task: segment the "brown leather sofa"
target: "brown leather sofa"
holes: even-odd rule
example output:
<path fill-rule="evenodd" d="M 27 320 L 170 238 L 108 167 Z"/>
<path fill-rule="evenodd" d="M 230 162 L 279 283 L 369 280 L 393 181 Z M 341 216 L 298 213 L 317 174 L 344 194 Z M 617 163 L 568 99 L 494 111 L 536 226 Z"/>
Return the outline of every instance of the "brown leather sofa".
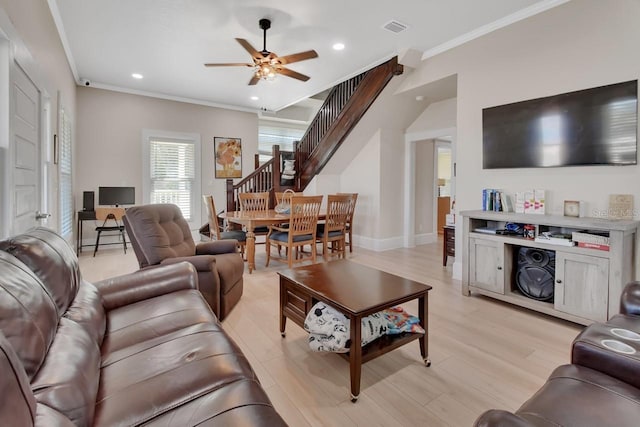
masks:
<path fill-rule="evenodd" d="M 192 265 L 186 262 L 149 269 L 92 284 L 82 280 L 74 252 L 63 239 L 50 230 L 39 228 L 0 243 L 0 426 L 145 426 L 233 426 L 237 425 L 280 426 L 286 425 L 274 409 L 246 358 L 234 342 L 224 331 L 199 291 L 197 275 Z"/>
<path fill-rule="evenodd" d="M 541 389 L 514 413 L 501 410 L 490 410 L 481 415 L 474 425 L 478 427 L 498 426 L 502 427 L 557 426 L 603 427 L 607 426 L 626 427 L 638 427 L 640 423 L 640 282 L 633 282 L 628 284 L 622 294 L 620 313 L 605 323 L 594 323 L 583 330 L 572 343 L 572 363 L 556 368 Z"/>
<path fill-rule="evenodd" d="M 159 264 L 163 265 L 185 261 L 190 262 L 197 269 L 201 293 L 221 322 L 241 298 L 243 287 L 244 262 L 237 248 L 238 244 L 236 240 L 212 241 L 195 244 L 187 222 L 178 206 L 171 204 L 151 204 L 128 208 L 123 219 L 125 226 L 141 268 Z"/>

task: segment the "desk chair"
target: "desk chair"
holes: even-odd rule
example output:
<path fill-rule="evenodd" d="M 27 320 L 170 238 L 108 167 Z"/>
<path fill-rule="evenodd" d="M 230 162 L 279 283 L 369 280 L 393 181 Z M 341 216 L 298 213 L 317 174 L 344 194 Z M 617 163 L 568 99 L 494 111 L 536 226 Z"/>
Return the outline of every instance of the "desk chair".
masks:
<path fill-rule="evenodd" d="M 95 228 L 97 235 L 93 256 L 95 256 L 98 250 L 101 233 L 104 231 L 117 231 L 120 233 L 123 243 L 125 255 L 127 249 L 126 240 L 124 232 L 124 226 L 121 222 L 123 216 L 125 212 L 125 208 L 103 208 L 99 207 L 95 209 L 96 221 L 103 221 L 102 225 Z M 107 225 L 107 221 L 113 221 L 114 225 Z"/>

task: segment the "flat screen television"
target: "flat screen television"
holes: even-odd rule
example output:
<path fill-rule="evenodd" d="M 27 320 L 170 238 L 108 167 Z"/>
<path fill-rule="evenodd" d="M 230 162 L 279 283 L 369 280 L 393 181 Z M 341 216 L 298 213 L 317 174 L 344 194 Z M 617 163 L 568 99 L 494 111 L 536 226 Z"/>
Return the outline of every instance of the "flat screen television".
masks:
<path fill-rule="evenodd" d="M 637 80 L 620 83 L 483 109 L 483 169 L 553 167 L 587 165 L 637 165 L 637 93 Z"/>
<path fill-rule="evenodd" d="M 99 187 L 99 205 L 113 205 L 117 206 L 122 205 L 135 205 L 135 187 Z"/>

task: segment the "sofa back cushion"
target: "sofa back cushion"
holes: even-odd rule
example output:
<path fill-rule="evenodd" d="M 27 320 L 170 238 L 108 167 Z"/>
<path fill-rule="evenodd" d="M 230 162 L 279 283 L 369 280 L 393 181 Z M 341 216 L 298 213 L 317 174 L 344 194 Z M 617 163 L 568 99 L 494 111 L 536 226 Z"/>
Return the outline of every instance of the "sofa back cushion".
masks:
<path fill-rule="evenodd" d="M 132 207 L 126 210 L 129 237 L 136 242 L 148 265 L 159 264 L 163 259 L 195 255 L 195 246 L 188 223 L 184 218 L 179 207 L 172 204 L 154 204 Z M 142 260 L 138 261 L 143 264 Z"/>
<path fill-rule="evenodd" d="M 55 302 L 57 309 L 58 317 L 62 316 L 76 296 L 80 280 L 80 273 L 77 258 L 73 250 L 64 239 L 50 229 L 39 227 L 4 241 L 0 241 L 0 250 L 10 253 L 24 263 L 40 280 Z"/>
<path fill-rule="evenodd" d="M 13 348 L 24 367 L 30 381 L 39 369 L 54 338 L 56 332 L 59 319 L 55 302 L 38 277 L 22 262 L 10 254 L 0 251 L 0 329 Z"/>
<path fill-rule="evenodd" d="M 0 425 L 5 426 L 32 426 L 34 422 L 36 410 L 36 402 L 29 386 L 29 382 L 25 371 L 18 357 L 10 344 L 0 330 Z"/>
<path fill-rule="evenodd" d="M 63 317 L 60 321 L 56 336 L 40 369 L 32 381 L 31 386 L 37 402 L 53 408 L 65 416 L 78 426 L 87 426 L 92 424 L 94 414 L 100 376 L 100 367 L 101 357 L 100 348 L 85 326 Z"/>

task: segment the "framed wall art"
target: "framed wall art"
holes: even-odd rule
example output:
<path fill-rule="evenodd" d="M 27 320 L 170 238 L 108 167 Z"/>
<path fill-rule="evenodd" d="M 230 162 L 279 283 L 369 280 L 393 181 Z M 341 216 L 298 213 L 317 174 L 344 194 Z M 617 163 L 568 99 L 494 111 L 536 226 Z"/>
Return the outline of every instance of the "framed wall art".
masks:
<path fill-rule="evenodd" d="M 215 161 L 215 178 L 225 179 L 230 178 L 242 178 L 242 155 L 241 138 L 214 137 Z"/>

